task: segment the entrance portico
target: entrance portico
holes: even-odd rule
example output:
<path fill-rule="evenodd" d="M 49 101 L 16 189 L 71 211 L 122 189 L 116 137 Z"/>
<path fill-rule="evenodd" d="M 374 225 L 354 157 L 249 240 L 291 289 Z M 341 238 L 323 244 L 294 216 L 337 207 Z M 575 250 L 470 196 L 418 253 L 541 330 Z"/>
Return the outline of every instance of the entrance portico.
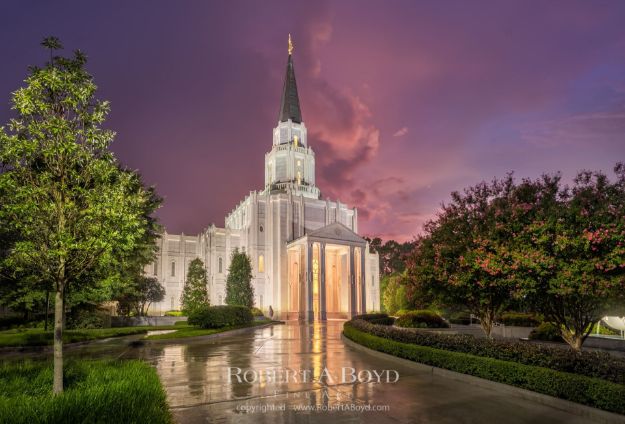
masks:
<path fill-rule="evenodd" d="M 365 271 L 367 242 L 341 223 L 333 223 L 305 235 L 287 244 L 288 266 L 288 292 L 287 319 L 314 321 L 332 319 L 346 319 L 366 311 L 367 303 Z"/>

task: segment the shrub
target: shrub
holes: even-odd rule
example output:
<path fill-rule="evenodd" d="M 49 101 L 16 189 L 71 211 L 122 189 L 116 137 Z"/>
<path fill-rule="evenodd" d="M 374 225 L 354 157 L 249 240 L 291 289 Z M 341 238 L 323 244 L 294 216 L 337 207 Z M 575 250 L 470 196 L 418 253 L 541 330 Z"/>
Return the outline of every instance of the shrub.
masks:
<path fill-rule="evenodd" d="M 414 310 L 404 309 L 400 309 L 394 314 L 397 316 L 405 315 L 405 314 L 416 311 Z"/>
<path fill-rule="evenodd" d="M 52 393 L 53 370 L 51 362 L 7 362 L 0 364 L 0 422 L 20 424 L 53 423 L 131 423 L 148 422 L 158 424 L 170 423 L 171 419 L 166 400 L 166 396 L 155 370 L 149 365 L 140 361 L 67 361 L 65 372 L 65 392 L 55 397 Z"/>
<path fill-rule="evenodd" d="M 251 310 L 252 315 L 255 317 L 264 317 L 264 315 L 263 311 L 258 308 L 254 307 L 252 307 Z"/>
<path fill-rule="evenodd" d="M 502 314 L 499 320 L 502 324 L 510 326 L 532 327 L 536 327 L 541 323 L 539 318 L 533 314 L 527 313 L 507 312 Z"/>
<path fill-rule="evenodd" d="M 564 342 L 559 329 L 554 323 L 544 322 L 537 327 L 538 328 L 533 329 L 529 336 L 529 339 L 534 340 L 538 340 L 556 342 Z"/>
<path fill-rule="evenodd" d="M 515 386 L 621 414 L 625 413 L 625 386 L 597 378 L 563 372 L 536 366 L 527 365 L 510 361 L 451 351 L 395 341 L 369 334 L 357 328 L 357 320 L 345 323 L 344 333 L 347 338 L 372 349 L 410 360 L 498 382 Z"/>
<path fill-rule="evenodd" d="M 564 349 L 525 342 L 478 338 L 464 334 L 439 334 L 427 331 L 411 330 L 374 324 L 360 319 L 354 319 L 348 323 L 359 330 L 381 337 L 405 343 L 464 353 L 548 368 L 560 371 L 595 377 L 621 384 L 625 384 L 625 359 L 616 358 L 608 353 L 596 351 L 588 351 L 576 352 L 570 349 Z"/>
<path fill-rule="evenodd" d="M 179 317 L 184 316 L 184 313 L 181 311 L 172 310 L 170 311 L 166 311 L 164 315 L 165 316 L 175 317 Z"/>
<path fill-rule="evenodd" d="M 89 308 L 90 309 L 79 309 L 67 316 L 67 323 L 66 325 L 68 329 L 88 329 L 111 328 L 111 321 L 110 314 L 102 310 Z"/>
<path fill-rule="evenodd" d="M 449 324 L 443 320 L 441 316 L 432 311 L 426 310 L 421 310 L 417 311 L 412 311 L 405 314 L 401 315 L 396 319 L 395 324 L 396 326 L 410 328 L 448 328 Z"/>
<path fill-rule="evenodd" d="M 385 313 L 370 313 L 368 314 L 359 315 L 353 318 L 356 319 L 361 319 L 365 321 L 380 325 L 393 325 L 395 321 L 395 318 L 389 316 Z"/>
<path fill-rule="evenodd" d="M 452 324 L 463 325 L 469 325 L 473 322 L 477 322 L 478 321 L 474 319 L 472 320 L 469 313 L 465 312 L 456 312 L 452 314 L 451 314 L 449 318 L 449 322 Z"/>
<path fill-rule="evenodd" d="M 249 308 L 244 306 L 222 305 L 216 306 L 209 306 L 197 309 L 191 312 L 188 319 L 188 324 L 205 328 L 218 328 L 244 325 L 252 323 L 253 318 L 252 313 Z"/>

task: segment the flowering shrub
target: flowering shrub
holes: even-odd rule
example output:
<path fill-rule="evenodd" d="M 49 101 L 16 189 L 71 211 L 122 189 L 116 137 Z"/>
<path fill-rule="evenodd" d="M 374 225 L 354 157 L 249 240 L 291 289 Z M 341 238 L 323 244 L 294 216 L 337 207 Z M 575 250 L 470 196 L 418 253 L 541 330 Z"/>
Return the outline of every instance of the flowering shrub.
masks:
<path fill-rule="evenodd" d="M 480 356 L 548 368 L 555 370 L 599 378 L 621 384 L 625 384 L 625 360 L 616 358 L 605 352 L 588 351 L 576 352 L 571 350 L 523 342 L 496 340 L 459 334 L 441 334 L 415 329 L 404 329 L 392 326 L 379 325 L 356 318 L 344 324 L 370 334 L 395 341 Z"/>

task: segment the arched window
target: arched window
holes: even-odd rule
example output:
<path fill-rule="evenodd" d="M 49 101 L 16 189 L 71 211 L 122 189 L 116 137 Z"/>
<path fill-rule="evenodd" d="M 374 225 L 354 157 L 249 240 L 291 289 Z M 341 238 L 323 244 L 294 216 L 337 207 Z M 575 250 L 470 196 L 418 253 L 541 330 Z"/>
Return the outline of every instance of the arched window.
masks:
<path fill-rule="evenodd" d="M 260 273 L 264 273 L 264 254 L 263 256 L 262 254 L 258 256 L 258 272 Z"/>
<path fill-rule="evenodd" d="M 176 269 L 176 265 L 175 261 L 172 261 L 171 264 L 171 277 L 175 277 Z"/>
<path fill-rule="evenodd" d="M 153 275 L 158 275 L 158 259 L 156 260 L 155 261 L 153 265 Z"/>
<path fill-rule="evenodd" d="M 221 257 L 219 257 L 218 260 L 218 272 L 221 273 L 223 272 L 223 262 Z M 220 303 L 221 305 L 221 302 Z"/>
<path fill-rule="evenodd" d="M 222 303 L 222 295 L 219 295 L 218 298 L 218 305 L 221 305 Z"/>

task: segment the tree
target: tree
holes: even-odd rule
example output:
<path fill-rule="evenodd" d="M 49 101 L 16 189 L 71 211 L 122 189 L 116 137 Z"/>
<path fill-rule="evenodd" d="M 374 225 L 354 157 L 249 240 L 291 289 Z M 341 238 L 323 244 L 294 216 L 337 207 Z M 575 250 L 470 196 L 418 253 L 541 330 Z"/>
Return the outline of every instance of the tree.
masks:
<path fill-rule="evenodd" d="M 62 46 L 57 38 L 45 38 L 42 45 L 50 51 L 50 59 L 43 68 L 31 67 L 24 87 L 13 93 L 12 101 L 18 117 L 9 121 L 8 130 L 0 128 L 0 161 L 3 171 L 0 175 L 0 193 L 12 193 L 4 197 L 0 209 L 0 221 L 17 239 L 3 260 L 3 273 L 14 274 L 24 272 L 36 276 L 43 289 L 48 283 L 54 292 L 54 393 L 63 392 L 63 326 L 67 291 L 72 287 L 79 289 L 97 288 L 102 281 L 94 275 L 102 275 L 139 246 L 152 226 L 145 216 L 153 193 L 144 188 L 135 172 L 121 169 L 108 147 L 114 137 L 114 132 L 101 128 L 109 111 L 109 103 L 95 99 L 96 87 L 91 76 L 85 70 L 86 56 L 78 50 L 70 57 L 54 56 Z"/>
<path fill-rule="evenodd" d="M 386 284 L 386 288 L 383 293 L 382 298 L 383 305 L 386 312 L 392 315 L 402 309 L 407 309 L 409 306 L 409 302 L 406 295 L 406 288 L 404 284 L 404 279 L 402 275 L 396 274 L 395 275 L 382 277 L 388 280 Z"/>
<path fill-rule="evenodd" d="M 237 305 L 250 307 L 254 307 L 254 291 L 251 284 L 252 274 L 252 269 L 249 257 L 245 254 L 235 249 L 231 257 L 231 262 L 228 270 L 228 274 L 226 284 L 226 297 L 225 302 L 229 305 Z"/>
<path fill-rule="evenodd" d="M 408 256 L 414 249 L 416 241 L 412 241 L 401 243 L 394 240 L 388 240 L 382 244 L 382 240 L 378 237 L 372 239 L 366 238 L 369 244 L 371 250 L 378 253 L 380 261 L 380 274 L 383 275 L 401 274 L 405 269 L 405 263 Z"/>
<path fill-rule="evenodd" d="M 575 179 L 572 188 L 561 187 L 559 180 L 543 178 L 541 199 L 547 199 L 536 205 L 536 218 L 515 237 L 515 263 L 519 276 L 517 282 L 519 294 L 525 297 L 550 321 L 559 327 L 563 338 L 574 350 L 579 351 L 592 329 L 593 324 L 608 314 L 625 314 L 625 166 L 618 163 L 615 169 L 617 180 L 611 183 L 604 173 L 586 171 L 579 173 Z"/>
<path fill-rule="evenodd" d="M 190 262 L 185 284 L 181 298 L 182 311 L 188 316 L 193 310 L 209 305 L 209 297 L 207 289 L 208 282 L 207 277 L 207 272 L 201 259 L 197 258 Z"/>
<path fill-rule="evenodd" d="M 149 308 L 152 303 L 162 301 L 166 293 L 164 288 L 157 278 L 140 275 L 135 278 L 134 284 L 126 287 L 126 291 L 117 298 L 118 304 L 118 312 L 122 315 L 128 316 L 132 311 L 138 316 L 147 316 Z"/>
<path fill-rule="evenodd" d="M 509 174 L 507 178 L 489 183 L 483 182 L 475 186 L 465 189 L 463 193 L 453 191 L 451 202 L 443 206 L 436 219 L 429 221 L 425 226 L 425 235 L 415 253 L 409 262 L 411 266 L 408 272 L 417 291 L 425 287 L 437 296 L 443 304 L 465 305 L 472 313 L 479 317 L 482 328 L 486 335 L 490 336 L 495 317 L 507 307 L 511 297 L 512 283 L 506 276 L 509 266 L 509 254 L 506 250 L 507 228 L 502 224 L 513 201 L 513 178 Z"/>

